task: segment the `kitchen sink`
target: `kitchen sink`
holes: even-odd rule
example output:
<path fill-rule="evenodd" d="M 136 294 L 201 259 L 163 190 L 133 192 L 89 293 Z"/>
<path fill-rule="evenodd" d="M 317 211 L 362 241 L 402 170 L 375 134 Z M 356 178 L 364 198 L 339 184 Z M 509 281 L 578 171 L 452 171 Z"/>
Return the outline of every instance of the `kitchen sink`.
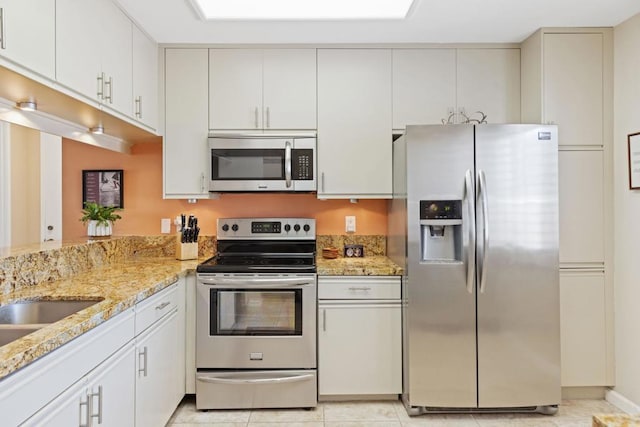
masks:
<path fill-rule="evenodd" d="M 5 305 L 0 307 L 0 325 L 40 325 L 54 323 L 68 316 L 100 302 L 101 300 L 43 300 L 18 302 Z"/>
<path fill-rule="evenodd" d="M 8 327 L 0 327 L 0 347 L 1 347 L 24 336 L 36 331 L 41 328 L 29 325 L 29 327 L 12 326 Z M 0 326 L 5 326 L 4 324 Z"/>

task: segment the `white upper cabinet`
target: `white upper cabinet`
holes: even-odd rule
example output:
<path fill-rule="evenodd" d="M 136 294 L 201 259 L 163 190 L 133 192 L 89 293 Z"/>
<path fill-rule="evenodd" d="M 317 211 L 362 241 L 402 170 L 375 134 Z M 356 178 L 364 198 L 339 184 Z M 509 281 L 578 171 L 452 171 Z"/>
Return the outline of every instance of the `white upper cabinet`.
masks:
<path fill-rule="evenodd" d="M 55 79 L 55 0 L 0 0 L 0 12 L 2 24 L 0 28 L 0 56 L 8 59 L 34 72 L 51 79 Z"/>
<path fill-rule="evenodd" d="M 209 159 L 207 154 L 208 118 L 208 49 L 179 49 L 167 48 L 165 52 L 165 128 L 163 148 L 164 164 L 164 198 L 208 198 L 208 174 Z"/>
<path fill-rule="evenodd" d="M 543 34 L 543 66 L 544 77 L 543 94 L 544 122 L 550 122 L 559 125 L 559 141 L 561 145 L 602 146 L 604 142 L 603 124 L 604 116 L 603 33 L 589 33 L 575 34 L 567 33 L 565 34 Z"/>
<path fill-rule="evenodd" d="M 393 129 L 404 129 L 406 125 L 441 124 L 455 108 L 456 86 L 456 49 L 393 49 Z"/>
<path fill-rule="evenodd" d="M 520 110 L 520 49 L 457 49 L 457 106 L 459 110 L 472 119 L 478 119 L 482 116 L 476 112 L 480 111 L 485 114 L 487 123 L 520 123 L 521 119 Z"/>
<path fill-rule="evenodd" d="M 210 49 L 210 64 L 209 125 L 210 129 L 240 129 L 253 130 L 286 129 L 316 129 L 316 62 L 315 49 Z"/>
<path fill-rule="evenodd" d="M 318 49 L 318 197 L 331 198 L 390 198 L 392 194 L 392 77 L 391 49 Z"/>
<path fill-rule="evenodd" d="M 157 44 L 146 36 L 143 32 L 134 25 L 133 28 L 133 102 L 132 109 L 135 119 L 143 123 L 153 129 L 157 129 L 158 113 L 158 97 L 157 93 L 158 75 L 158 51 Z"/>
<path fill-rule="evenodd" d="M 132 95 L 132 23 L 110 0 L 56 0 L 56 75 L 58 82 L 81 94 L 128 116 L 133 116 Z"/>
<path fill-rule="evenodd" d="M 520 50 L 515 48 L 442 49 L 426 48 L 428 49 L 393 49 L 393 129 L 404 129 L 406 125 L 427 124 L 441 124 L 442 122 L 459 123 L 465 120 L 465 115 L 471 119 L 481 119 L 482 115 L 475 112 L 480 111 L 485 114 L 487 123 L 520 123 Z"/>

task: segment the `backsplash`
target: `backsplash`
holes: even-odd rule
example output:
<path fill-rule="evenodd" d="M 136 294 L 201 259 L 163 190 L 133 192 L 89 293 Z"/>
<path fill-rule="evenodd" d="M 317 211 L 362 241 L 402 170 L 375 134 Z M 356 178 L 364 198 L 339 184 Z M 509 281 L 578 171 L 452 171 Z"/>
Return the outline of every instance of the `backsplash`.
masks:
<path fill-rule="evenodd" d="M 328 247 L 333 247 L 338 248 L 339 257 L 342 257 L 344 253 L 343 248 L 345 244 L 358 244 L 363 245 L 364 257 L 373 256 L 382 256 L 386 255 L 386 236 L 382 235 L 318 235 L 316 246 L 318 255 L 322 255 L 322 249 Z"/>

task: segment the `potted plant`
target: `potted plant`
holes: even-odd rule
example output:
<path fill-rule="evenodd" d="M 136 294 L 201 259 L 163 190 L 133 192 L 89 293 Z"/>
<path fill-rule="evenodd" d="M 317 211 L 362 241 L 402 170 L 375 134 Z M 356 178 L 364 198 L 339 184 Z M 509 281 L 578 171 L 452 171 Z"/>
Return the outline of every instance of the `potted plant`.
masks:
<path fill-rule="evenodd" d="M 88 222 L 87 232 L 88 236 L 110 236 L 112 233 L 112 224 L 122 217 L 115 212 L 121 209 L 116 207 L 102 206 L 95 202 L 85 202 L 85 206 L 82 211 L 83 215 L 80 220 L 87 225 Z"/>

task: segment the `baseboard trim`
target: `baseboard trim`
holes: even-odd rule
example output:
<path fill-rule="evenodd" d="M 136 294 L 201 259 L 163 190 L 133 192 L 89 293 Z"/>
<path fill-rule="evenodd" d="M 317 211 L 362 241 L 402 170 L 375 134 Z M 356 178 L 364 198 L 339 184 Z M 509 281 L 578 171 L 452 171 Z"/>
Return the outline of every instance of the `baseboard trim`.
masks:
<path fill-rule="evenodd" d="M 617 391 L 609 389 L 606 393 L 605 398 L 608 402 L 623 410 L 628 414 L 636 414 L 640 413 L 640 405 L 636 404 Z"/>

